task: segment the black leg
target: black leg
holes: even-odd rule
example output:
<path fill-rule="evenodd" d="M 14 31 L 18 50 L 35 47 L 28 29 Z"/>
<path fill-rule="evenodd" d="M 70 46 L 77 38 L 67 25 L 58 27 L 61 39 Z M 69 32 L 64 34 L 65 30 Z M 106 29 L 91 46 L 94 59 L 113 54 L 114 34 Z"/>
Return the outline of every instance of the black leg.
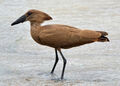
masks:
<path fill-rule="evenodd" d="M 55 61 L 54 65 L 51 71 L 51 74 L 53 74 L 55 68 L 57 63 L 58 63 L 59 57 L 58 59 L 57 49 L 55 49 L 56 58 Z"/>
<path fill-rule="evenodd" d="M 63 55 L 60 49 L 59 50 L 59 51 L 62 57 L 63 61 L 63 68 L 61 78 L 62 80 L 64 76 L 64 73 L 67 61 Z"/>

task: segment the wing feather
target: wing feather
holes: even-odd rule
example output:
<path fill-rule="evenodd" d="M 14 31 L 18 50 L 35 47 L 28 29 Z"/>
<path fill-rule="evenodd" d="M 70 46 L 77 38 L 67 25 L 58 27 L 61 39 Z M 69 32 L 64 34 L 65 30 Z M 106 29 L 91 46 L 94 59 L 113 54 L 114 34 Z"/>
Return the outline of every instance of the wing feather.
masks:
<path fill-rule="evenodd" d="M 77 46 L 82 45 L 88 43 L 94 42 L 95 40 L 101 36 L 101 33 L 95 31 L 89 30 L 83 30 L 75 28 L 70 26 L 62 25 L 45 25 L 47 26 L 43 26 L 43 30 L 39 33 L 39 37 L 42 43 L 42 44 L 47 45 L 52 47 L 61 48 L 68 48 Z"/>

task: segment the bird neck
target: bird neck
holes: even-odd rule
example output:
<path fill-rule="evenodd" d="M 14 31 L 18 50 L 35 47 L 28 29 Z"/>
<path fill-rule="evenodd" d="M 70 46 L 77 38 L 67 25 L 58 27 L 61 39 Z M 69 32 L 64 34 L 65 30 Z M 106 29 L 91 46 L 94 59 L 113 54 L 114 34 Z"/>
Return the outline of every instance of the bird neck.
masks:
<path fill-rule="evenodd" d="M 39 33 L 41 29 L 42 25 L 41 27 L 40 23 L 34 22 L 30 22 L 31 24 L 31 35 L 33 39 L 37 42 L 39 42 L 39 38 L 37 37 L 39 37 Z"/>
<path fill-rule="evenodd" d="M 40 26 L 41 24 L 42 23 L 36 22 L 30 22 L 31 26 Z"/>
<path fill-rule="evenodd" d="M 39 32 L 40 28 L 41 28 L 41 24 L 37 22 L 30 22 L 31 24 L 31 31 L 32 33 L 36 33 Z"/>
<path fill-rule="evenodd" d="M 31 26 L 31 30 L 36 31 L 39 29 L 40 29 L 41 25 L 41 23 L 37 22 L 30 22 Z"/>

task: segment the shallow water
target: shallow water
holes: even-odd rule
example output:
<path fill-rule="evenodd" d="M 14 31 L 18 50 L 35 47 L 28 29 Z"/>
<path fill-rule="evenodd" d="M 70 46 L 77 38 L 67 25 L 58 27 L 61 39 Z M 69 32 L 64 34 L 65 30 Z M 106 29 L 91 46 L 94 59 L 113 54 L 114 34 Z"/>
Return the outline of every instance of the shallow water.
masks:
<path fill-rule="evenodd" d="M 0 0 L 0 57 L 0 86 L 57 86 L 119 86 L 120 84 L 120 49 L 119 51 L 120 45 L 120 35 L 119 37 L 120 31 L 120 0 L 49 0 L 51 1 L 45 0 Z M 46 24 L 53 24 L 55 23 L 60 24 L 64 24 L 69 25 L 80 28 L 85 28 L 93 30 L 103 30 L 109 33 L 110 43 L 95 43 L 82 46 L 66 50 L 63 50 L 63 52 L 68 61 L 65 73 L 65 80 L 61 81 L 59 79 L 61 73 L 62 65 L 62 60 L 60 60 L 55 71 L 54 76 L 49 74 L 52 67 L 54 63 L 54 49 L 45 46 L 39 45 L 33 41 L 30 35 L 30 27 L 29 22 L 22 24 L 17 25 L 13 27 L 10 26 L 11 23 L 23 14 L 30 9 L 37 9 L 45 12 L 52 16 L 54 20 L 43 23 Z"/>

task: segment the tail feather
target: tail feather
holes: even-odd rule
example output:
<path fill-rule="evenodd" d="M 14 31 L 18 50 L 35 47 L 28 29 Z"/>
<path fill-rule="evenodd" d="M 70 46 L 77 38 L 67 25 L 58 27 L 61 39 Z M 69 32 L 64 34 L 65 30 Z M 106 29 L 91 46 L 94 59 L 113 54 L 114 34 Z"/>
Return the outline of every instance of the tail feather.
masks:
<path fill-rule="evenodd" d="M 102 42 L 109 42 L 109 39 L 107 37 L 103 36 L 100 37 L 100 39 L 99 37 L 97 41 Z"/>
<path fill-rule="evenodd" d="M 103 36 L 109 35 L 107 34 L 109 33 L 102 31 L 97 31 L 95 32 L 100 32 L 102 35 Z"/>
<path fill-rule="evenodd" d="M 104 36 L 108 35 L 108 33 L 103 31 L 97 31 L 95 32 L 100 32 L 101 33 L 101 37 L 99 37 L 97 41 L 102 42 L 109 42 L 109 39 L 106 37 Z"/>

